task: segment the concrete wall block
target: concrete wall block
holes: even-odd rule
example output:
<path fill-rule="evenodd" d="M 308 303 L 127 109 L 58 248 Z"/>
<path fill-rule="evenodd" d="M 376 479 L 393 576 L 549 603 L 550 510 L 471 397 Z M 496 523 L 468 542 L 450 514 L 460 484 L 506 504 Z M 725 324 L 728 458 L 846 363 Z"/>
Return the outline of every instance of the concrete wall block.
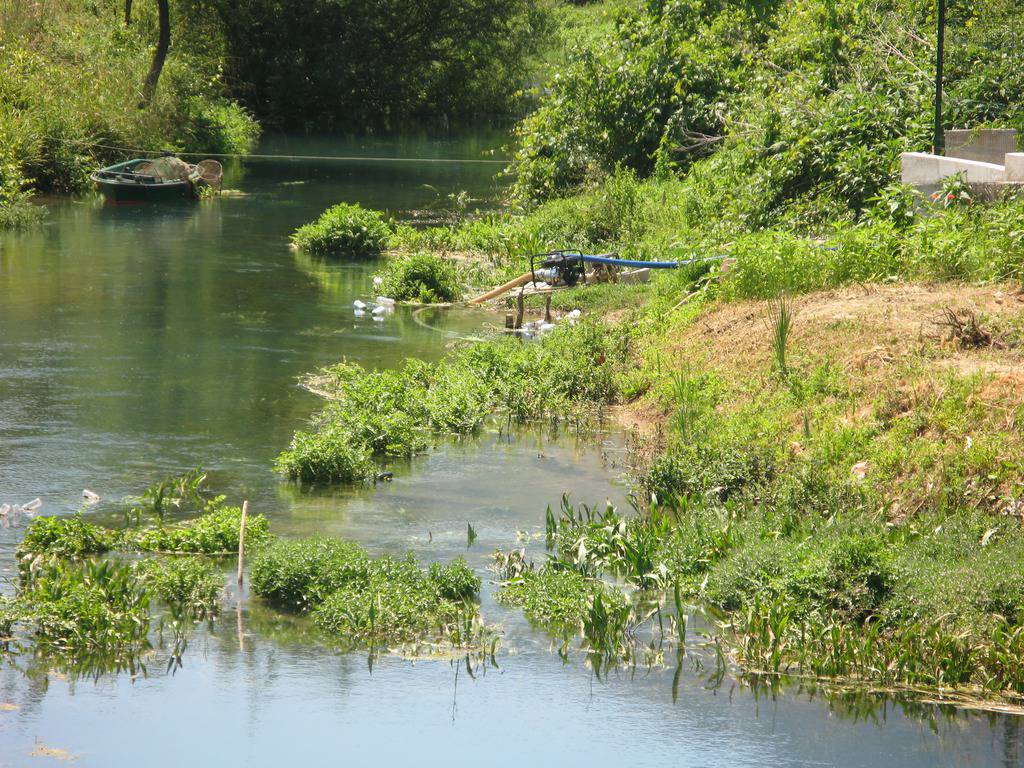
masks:
<path fill-rule="evenodd" d="M 1005 180 L 1009 182 L 1024 183 L 1024 153 L 1010 153 L 1005 156 Z"/>
<path fill-rule="evenodd" d="M 901 156 L 902 182 L 916 186 L 928 186 L 940 184 L 943 179 L 958 173 L 964 173 L 969 183 L 994 183 L 1003 182 L 1006 177 L 1006 170 L 1003 165 L 945 156 L 939 156 L 926 153 L 903 153 Z"/>
<path fill-rule="evenodd" d="M 953 129 L 945 131 L 945 152 L 946 156 L 995 164 L 1001 164 L 1006 154 L 1017 152 L 1017 132 L 1013 129 Z"/>

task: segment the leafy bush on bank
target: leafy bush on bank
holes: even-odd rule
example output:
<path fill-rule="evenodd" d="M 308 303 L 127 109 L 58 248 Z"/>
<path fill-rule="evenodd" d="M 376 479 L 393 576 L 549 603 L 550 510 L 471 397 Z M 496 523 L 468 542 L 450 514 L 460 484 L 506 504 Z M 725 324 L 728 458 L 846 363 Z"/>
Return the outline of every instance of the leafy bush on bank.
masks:
<path fill-rule="evenodd" d="M 885 0 L 867 5 L 856 0 L 812 0 L 802 3 L 676 0 L 657 0 L 622 14 L 610 39 L 586 42 L 547 85 L 534 112 L 518 126 L 519 150 L 511 168 L 515 177 L 514 196 L 527 205 L 595 183 L 622 165 L 643 175 L 682 173 L 691 218 L 749 230 L 780 224 L 810 230 L 830 221 L 855 218 L 890 181 L 901 151 L 928 149 L 933 60 L 934 4 L 913 0 Z M 1011 0 L 996 0 L 983 8 L 967 5 L 949 9 L 946 81 L 950 125 L 1024 127 L 1024 113 L 1014 95 L 1022 90 L 1022 9 Z"/>

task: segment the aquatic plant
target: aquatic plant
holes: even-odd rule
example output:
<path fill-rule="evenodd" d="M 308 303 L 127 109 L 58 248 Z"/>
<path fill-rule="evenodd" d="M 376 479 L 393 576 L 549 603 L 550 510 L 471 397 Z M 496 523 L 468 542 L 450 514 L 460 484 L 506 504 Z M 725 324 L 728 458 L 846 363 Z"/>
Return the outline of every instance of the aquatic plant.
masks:
<path fill-rule="evenodd" d="M 195 618 L 203 618 L 216 613 L 224 585 L 224 577 L 210 561 L 199 558 L 156 557 L 138 561 L 137 570 L 141 583 L 162 602 L 171 608 L 176 616 L 187 616 Z"/>
<path fill-rule="evenodd" d="M 461 574 L 440 576 L 438 571 L 424 573 L 411 555 L 403 561 L 385 557 L 373 561 L 366 581 L 349 583 L 332 593 L 313 613 L 314 621 L 324 630 L 345 638 L 393 643 L 427 639 L 463 641 L 468 635 L 461 629 L 467 618 L 471 621 L 477 614 L 477 606 L 470 601 L 478 594 L 480 580 L 468 580 Z M 464 561 L 456 570 L 467 571 Z"/>
<path fill-rule="evenodd" d="M 69 517 L 38 517 L 32 521 L 16 551 L 17 556 L 23 561 L 28 557 L 45 554 L 60 557 L 79 557 L 107 552 L 117 544 L 117 535 L 113 531 L 88 522 L 79 513 Z"/>
<path fill-rule="evenodd" d="M 27 626 L 37 643 L 51 650 L 72 655 L 94 652 L 136 652 L 145 646 L 150 623 L 149 606 L 150 594 L 137 578 L 134 567 L 128 563 L 116 563 L 109 561 L 72 563 L 59 560 L 37 569 L 17 595 L 17 623 Z"/>
<path fill-rule="evenodd" d="M 485 633 L 477 619 L 475 600 L 479 596 L 480 580 L 461 557 L 449 564 L 434 563 L 424 571 L 412 554 L 400 560 L 388 556 L 372 559 L 357 543 L 333 538 L 319 538 L 275 541 L 256 555 L 251 568 L 251 585 L 254 593 L 279 606 L 312 612 L 315 623 L 347 644 L 434 641 L 452 642 L 458 645 L 483 639 Z"/>
<path fill-rule="evenodd" d="M 313 432 L 297 431 L 293 437 L 289 448 L 281 453 L 275 460 L 275 469 L 293 479 L 309 483 L 349 483 L 371 479 L 375 472 L 368 448 L 360 443 L 352 433 L 345 429 L 326 427 Z"/>
<path fill-rule="evenodd" d="M 462 282 L 458 269 L 453 261 L 427 252 L 421 252 L 402 256 L 389 260 L 381 271 L 374 276 L 380 280 L 377 290 L 381 295 L 400 301 L 416 302 L 426 304 L 458 301 L 462 295 Z"/>
<path fill-rule="evenodd" d="M 329 405 L 313 419 L 313 431 L 297 431 L 290 448 L 278 456 L 276 467 L 293 478 L 313 482 L 355 482 L 374 478 L 373 456 L 410 456 L 424 449 L 431 433 L 469 434 L 477 430 L 489 414 L 498 413 L 510 421 L 588 419 L 588 411 L 601 406 L 615 395 L 617 370 L 625 361 L 627 348 L 622 337 L 591 323 L 556 328 L 537 343 L 525 345 L 511 338 L 471 343 L 435 365 L 411 359 L 398 371 L 369 371 L 347 361 L 324 369 L 313 380 L 317 390 L 328 396 Z"/>
<path fill-rule="evenodd" d="M 161 522 L 172 508 L 179 510 L 200 509 L 206 502 L 206 490 L 205 486 L 207 475 L 200 466 L 179 475 L 171 475 L 151 485 L 139 497 L 132 497 L 127 500 L 131 508 L 128 514 L 129 520 L 139 523 L 144 514 L 154 515 Z"/>
<path fill-rule="evenodd" d="M 298 247 L 313 255 L 352 258 L 363 258 L 377 256 L 386 248 L 392 225 L 381 213 L 363 208 L 357 204 L 340 203 L 326 210 L 316 221 L 299 227 L 292 235 L 292 242 Z"/>
<path fill-rule="evenodd" d="M 224 505 L 224 497 L 220 496 L 209 501 L 200 516 L 174 525 L 160 525 L 129 534 L 126 538 L 129 545 L 141 551 L 198 554 L 230 554 L 238 551 L 241 516 L 241 508 Z M 246 526 L 246 544 L 250 547 L 256 547 L 269 538 L 269 525 L 263 514 L 248 515 Z"/>
<path fill-rule="evenodd" d="M 572 569 L 548 564 L 538 570 L 527 570 L 515 577 L 502 583 L 496 598 L 504 604 L 521 607 L 529 619 L 559 634 L 575 634 L 591 610 L 595 598 L 601 594 L 604 606 L 622 606 L 627 602 L 622 592 Z"/>
<path fill-rule="evenodd" d="M 364 549 L 354 542 L 333 538 L 317 537 L 301 539 L 280 539 L 271 543 L 256 554 L 252 561 L 250 580 L 253 592 L 276 604 L 299 610 L 307 610 L 320 604 L 326 597 L 346 584 L 365 582 L 368 577 L 370 560 Z"/>

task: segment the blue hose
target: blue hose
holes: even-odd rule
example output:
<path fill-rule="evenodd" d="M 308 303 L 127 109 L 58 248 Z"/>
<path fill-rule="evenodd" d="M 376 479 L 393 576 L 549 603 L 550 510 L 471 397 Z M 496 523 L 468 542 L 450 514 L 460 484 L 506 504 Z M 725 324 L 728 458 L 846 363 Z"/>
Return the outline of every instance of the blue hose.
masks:
<path fill-rule="evenodd" d="M 592 255 L 580 254 L 579 258 L 585 262 L 627 267 L 663 269 L 677 268 L 698 262 L 722 259 L 726 256 L 697 258 L 677 261 L 651 261 L 631 260 L 602 255 Z"/>

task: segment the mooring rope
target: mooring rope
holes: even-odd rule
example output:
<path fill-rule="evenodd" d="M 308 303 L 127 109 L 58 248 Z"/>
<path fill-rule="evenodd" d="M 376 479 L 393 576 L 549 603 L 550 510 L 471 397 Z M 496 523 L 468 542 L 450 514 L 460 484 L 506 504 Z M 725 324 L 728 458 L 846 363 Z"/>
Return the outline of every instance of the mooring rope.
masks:
<path fill-rule="evenodd" d="M 312 155 L 291 155 L 199 152 L 173 152 L 176 156 L 218 158 L 237 158 L 247 160 L 269 160 L 369 162 L 422 163 L 492 164 L 505 166 L 509 161 L 505 160 L 478 158 L 440 158 L 361 156 L 356 155 L 338 156 Z M 62 141 L 79 145 L 142 155 L 158 155 L 170 150 L 162 149 L 158 150 L 110 145 L 102 143 L 61 137 L 46 137 L 56 141 Z"/>

